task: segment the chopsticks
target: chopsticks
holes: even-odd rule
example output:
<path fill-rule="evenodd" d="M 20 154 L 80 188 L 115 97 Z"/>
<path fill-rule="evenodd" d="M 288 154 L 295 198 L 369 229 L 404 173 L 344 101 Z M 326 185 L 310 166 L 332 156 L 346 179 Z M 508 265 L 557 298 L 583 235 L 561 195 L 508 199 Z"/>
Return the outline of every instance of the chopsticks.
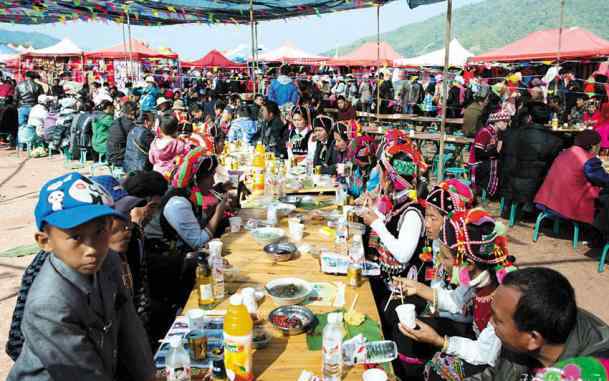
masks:
<path fill-rule="evenodd" d="M 353 300 L 352 304 L 349 310 L 347 311 L 349 312 L 353 311 L 359 296 L 359 294 L 356 294 L 356 295 Z"/>
<path fill-rule="evenodd" d="M 399 296 L 401 300 L 402 304 L 404 304 L 404 296 L 402 284 L 400 281 L 399 286 L 400 287 L 394 288 L 392 288 L 392 291 L 390 296 L 388 299 L 383 311 L 386 312 L 389 305 L 391 301 L 395 297 L 396 293 L 396 288 L 399 293 Z"/>

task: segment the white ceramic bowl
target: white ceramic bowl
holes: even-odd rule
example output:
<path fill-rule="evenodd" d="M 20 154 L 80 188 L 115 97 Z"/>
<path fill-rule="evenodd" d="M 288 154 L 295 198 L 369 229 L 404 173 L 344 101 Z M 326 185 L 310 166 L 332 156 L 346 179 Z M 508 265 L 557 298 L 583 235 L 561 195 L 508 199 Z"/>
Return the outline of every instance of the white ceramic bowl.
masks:
<path fill-rule="evenodd" d="M 280 278 L 271 281 L 266 284 L 266 289 L 270 296 L 277 305 L 281 306 L 288 305 L 292 305 L 301 303 L 305 300 L 312 290 L 312 285 L 308 282 L 304 280 L 297 278 Z M 284 297 L 274 296 L 272 293 L 273 289 L 278 286 L 285 286 L 292 284 L 296 285 L 299 289 L 298 293 L 290 297 Z"/>
<path fill-rule="evenodd" d="M 263 227 L 261 228 L 257 228 L 250 231 L 252 235 L 256 242 L 263 246 L 280 241 L 281 239 L 285 237 L 285 231 L 279 228 L 269 227 Z"/>

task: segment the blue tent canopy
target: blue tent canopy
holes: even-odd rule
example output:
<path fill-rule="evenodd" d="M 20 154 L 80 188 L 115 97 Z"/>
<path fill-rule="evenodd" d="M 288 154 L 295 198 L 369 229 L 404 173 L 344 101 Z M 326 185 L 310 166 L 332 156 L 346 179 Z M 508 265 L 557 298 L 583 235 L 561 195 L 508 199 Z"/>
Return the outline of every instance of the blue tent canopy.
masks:
<path fill-rule="evenodd" d="M 129 1 L 107 0 L 0 0 L 0 22 L 27 24 L 39 24 L 77 20 L 109 20 L 120 23 L 127 23 L 127 14 L 129 14 L 129 22 L 135 25 L 162 25 L 196 23 L 222 23 L 245 24 L 250 23 L 250 0 L 137 0 Z M 385 4 L 396 0 L 254 0 L 253 5 L 254 16 L 257 21 L 263 21 L 343 11 Z M 436 0 L 413 0 L 417 3 Z"/>

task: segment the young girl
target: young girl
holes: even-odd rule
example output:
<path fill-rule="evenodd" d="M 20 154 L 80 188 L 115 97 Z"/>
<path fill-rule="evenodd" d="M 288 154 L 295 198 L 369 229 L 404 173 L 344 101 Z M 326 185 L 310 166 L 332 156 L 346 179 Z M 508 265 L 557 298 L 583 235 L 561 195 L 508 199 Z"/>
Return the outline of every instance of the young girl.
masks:
<path fill-rule="evenodd" d="M 178 131 L 178 122 L 175 117 L 170 116 L 162 118 L 160 130 L 161 136 L 154 139 L 150 147 L 149 154 L 149 160 L 152 165 L 154 170 L 162 174 L 167 180 L 171 180 L 172 175 L 175 169 L 175 161 L 176 157 L 187 153 L 188 145 L 175 137 Z"/>
<path fill-rule="evenodd" d="M 288 140 L 287 147 L 292 156 L 301 157 L 305 157 L 308 152 L 309 143 L 312 132 L 310 121 L 310 113 L 306 109 L 296 106 L 293 110 L 290 119 L 291 122 L 288 134 Z"/>
<path fill-rule="evenodd" d="M 454 261 L 453 272 L 459 279 L 460 285 L 457 289 L 432 288 L 418 282 L 404 279 L 398 281 L 409 295 L 417 295 L 431 303 L 431 311 L 458 313 L 472 317 L 473 325 L 468 325 L 439 317 L 421 318 L 414 329 L 399 324 L 393 332 L 398 340 L 398 351 L 410 359 L 418 359 L 408 366 L 399 361 L 396 367 L 413 380 L 422 380 L 422 363 L 430 358 L 437 350 L 441 350 L 426 368 L 428 379 L 460 380 L 482 371 L 486 366 L 493 365 L 501 348 L 501 343 L 489 322 L 491 317 L 491 304 L 494 293 L 505 273 L 512 270 L 513 257 L 508 257 L 507 244 L 502 225 L 495 223 L 488 213 L 480 209 L 474 209 L 467 212 L 458 213 L 445 222 L 441 238 L 442 242 L 441 255 L 444 262 Z"/>

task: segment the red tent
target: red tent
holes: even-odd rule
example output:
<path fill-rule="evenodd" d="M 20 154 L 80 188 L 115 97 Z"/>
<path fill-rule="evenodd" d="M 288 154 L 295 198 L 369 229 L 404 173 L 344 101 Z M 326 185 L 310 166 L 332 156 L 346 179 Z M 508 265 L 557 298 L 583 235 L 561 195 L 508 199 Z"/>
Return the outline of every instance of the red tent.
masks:
<path fill-rule="evenodd" d="M 131 43 L 132 52 L 130 55 L 130 47 L 128 41 L 126 47 L 123 43 L 104 50 L 85 53 L 85 58 L 90 59 L 106 59 L 127 60 L 131 57 L 135 60 L 140 60 L 146 58 L 156 58 L 177 59 L 178 55 L 174 53 L 163 53 L 151 48 L 143 42 L 133 39 L 132 38 Z"/>
<path fill-rule="evenodd" d="M 224 68 L 241 68 L 245 67 L 245 65 L 234 62 L 225 57 L 222 53 L 214 49 L 206 55 L 198 60 L 189 62 L 184 60 L 182 63 L 182 67 L 189 68 L 189 67 L 202 68 L 209 68 L 213 67 Z"/>
<path fill-rule="evenodd" d="M 559 29 L 551 29 L 532 33 L 520 40 L 478 56 L 471 57 L 468 62 L 472 63 L 495 62 L 528 61 L 526 60 L 551 60 L 556 59 L 558 50 Z M 561 51 L 560 55 L 561 59 L 587 58 L 609 56 L 609 42 L 586 30 L 578 27 L 563 29 L 561 40 Z"/>
<path fill-rule="evenodd" d="M 331 59 L 328 63 L 329 66 L 375 66 L 379 64 L 377 60 L 377 44 L 374 42 L 369 42 L 364 44 L 354 51 L 344 56 L 335 59 Z M 403 58 L 387 43 L 381 41 L 380 48 L 380 65 L 392 66 L 394 60 Z"/>

